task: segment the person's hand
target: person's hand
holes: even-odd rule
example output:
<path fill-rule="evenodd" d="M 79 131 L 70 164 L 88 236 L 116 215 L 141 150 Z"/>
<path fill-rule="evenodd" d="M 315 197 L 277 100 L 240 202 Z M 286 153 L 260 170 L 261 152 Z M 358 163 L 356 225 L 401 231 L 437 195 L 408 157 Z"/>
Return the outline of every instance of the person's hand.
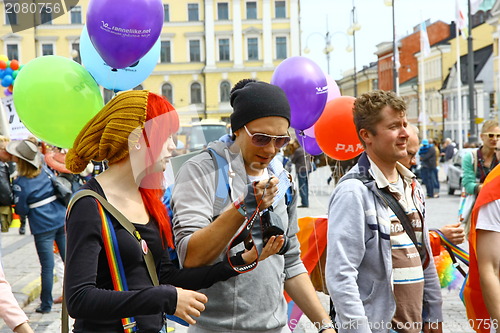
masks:
<path fill-rule="evenodd" d="M 262 211 L 270 206 L 271 206 L 278 191 L 278 185 L 279 179 L 276 177 L 270 177 L 272 178 L 262 180 L 257 183 L 254 187 L 254 192 L 258 208 Z"/>
<path fill-rule="evenodd" d="M 201 293 L 195 291 L 187 290 L 181 288 L 177 288 L 177 304 L 176 311 L 174 315 L 184 320 L 193 326 L 197 322 L 191 317 L 200 317 L 201 312 L 205 310 L 205 304 L 208 300 L 207 296 Z"/>
<path fill-rule="evenodd" d="M 15 327 L 13 331 L 17 333 L 33 333 L 33 331 L 32 329 L 27 322 L 24 323 Z"/>
<path fill-rule="evenodd" d="M 271 256 L 279 252 L 284 244 L 284 238 L 283 234 L 278 236 L 271 236 L 259 257 L 259 261 L 262 261 Z M 249 264 L 253 262 L 257 259 L 258 253 L 257 249 L 254 245 L 251 250 L 247 250 L 241 255 L 246 264 Z"/>
<path fill-rule="evenodd" d="M 461 225 L 461 223 L 456 223 L 458 224 L 454 224 L 446 225 L 440 228 L 440 230 L 446 238 L 450 240 L 453 244 L 458 245 L 463 243 L 465 239 L 465 234 L 464 229 Z"/>

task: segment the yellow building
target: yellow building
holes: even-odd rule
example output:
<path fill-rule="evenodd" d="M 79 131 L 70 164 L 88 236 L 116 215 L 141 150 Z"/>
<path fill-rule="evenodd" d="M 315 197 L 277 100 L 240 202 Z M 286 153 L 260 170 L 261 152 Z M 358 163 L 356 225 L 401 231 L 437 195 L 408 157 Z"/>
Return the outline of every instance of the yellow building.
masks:
<path fill-rule="evenodd" d="M 373 62 L 368 66 L 365 65 L 361 70 L 357 71 L 356 76 L 356 80 L 357 94 L 358 96 L 369 91 L 378 89 L 378 78 L 377 63 Z M 343 78 L 337 81 L 342 96 L 355 96 L 354 87 L 355 85 L 354 80 L 353 69 L 352 69 L 343 73 Z"/>
<path fill-rule="evenodd" d="M 252 78 L 269 82 L 275 68 L 283 59 L 300 54 L 299 0 L 225 0 L 189 0 L 163 0 L 164 8 L 164 21 L 161 37 L 161 54 L 158 64 L 151 75 L 138 88 L 144 88 L 165 96 L 179 112 L 181 123 L 188 123 L 201 118 L 210 118 L 227 121 L 231 111 L 229 103 L 229 93 L 232 86 L 241 79 Z M 25 64 L 35 57 L 52 54 L 80 60 L 78 55 L 80 33 L 84 25 L 89 0 L 80 0 L 77 5 L 70 10 L 60 8 L 64 14 L 57 17 L 55 13 L 48 13 L 44 11 L 36 17 L 26 18 L 12 11 L 6 13 L 6 7 L 2 6 L 0 33 L 0 52 Z M 30 20 L 42 20 L 43 24 L 15 33 L 9 23 L 13 23 L 14 29 Z M 114 93 L 103 90 L 104 99 L 108 100 Z M 74 1 L 62 1 L 67 4 Z"/>

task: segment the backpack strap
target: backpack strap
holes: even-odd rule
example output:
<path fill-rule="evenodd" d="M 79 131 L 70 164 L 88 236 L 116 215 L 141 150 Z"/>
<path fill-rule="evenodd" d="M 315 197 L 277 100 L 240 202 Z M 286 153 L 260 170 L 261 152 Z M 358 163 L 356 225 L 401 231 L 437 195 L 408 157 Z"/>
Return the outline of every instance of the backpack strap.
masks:
<path fill-rule="evenodd" d="M 380 189 L 375 186 L 374 190 L 369 188 L 372 192 L 381 197 L 384 202 L 386 206 L 390 208 L 398 218 L 408 236 L 409 236 L 416 248 L 419 253 L 422 263 L 426 263 L 427 257 L 427 252 L 424 245 L 419 246 L 417 241 L 415 232 L 412 226 L 409 218 L 404 211 L 400 203 L 396 199 L 393 195 L 384 189 Z M 366 187 L 370 180 L 364 175 L 353 173 L 351 173 L 344 176 L 339 183 L 345 180 L 350 179 L 359 179 Z"/>
<path fill-rule="evenodd" d="M 216 189 L 214 203 L 214 212 L 220 212 L 228 205 L 231 198 L 231 190 L 229 176 L 229 162 L 225 158 L 221 156 L 212 148 L 208 148 L 206 151 L 209 153 L 212 159 L 216 173 L 215 172 Z"/>
<path fill-rule="evenodd" d="M 66 216 L 69 216 L 72 207 L 79 199 L 83 197 L 90 196 L 96 199 L 100 203 L 107 213 L 111 214 L 120 224 L 123 228 L 129 232 L 140 244 L 141 248 L 143 247 L 143 240 L 140 234 L 132 223 L 120 212 L 113 206 L 103 197 L 95 192 L 91 190 L 80 190 L 73 196 L 68 206 Z M 158 286 L 159 284 L 157 273 L 155 269 L 154 259 L 151 251 L 143 251 L 143 255 L 149 274 L 154 286 Z"/>

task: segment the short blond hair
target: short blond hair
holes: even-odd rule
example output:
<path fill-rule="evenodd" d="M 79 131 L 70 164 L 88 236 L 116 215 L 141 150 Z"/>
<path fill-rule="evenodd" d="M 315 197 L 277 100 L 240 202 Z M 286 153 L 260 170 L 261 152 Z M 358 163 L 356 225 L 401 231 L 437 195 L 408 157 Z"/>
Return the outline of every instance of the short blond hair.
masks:
<path fill-rule="evenodd" d="M 0 136 L 0 142 L 4 142 L 6 143 L 10 142 L 10 139 L 8 137 L 1 135 Z"/>
<path fill-rule="evenodd" d="M 492 129 L 496 127 L 499 127 L 499 125 L 498 121 L 494 120 L 487 120 L 483 125 L 481 130 L 481 134 L 489 132 Z"/>

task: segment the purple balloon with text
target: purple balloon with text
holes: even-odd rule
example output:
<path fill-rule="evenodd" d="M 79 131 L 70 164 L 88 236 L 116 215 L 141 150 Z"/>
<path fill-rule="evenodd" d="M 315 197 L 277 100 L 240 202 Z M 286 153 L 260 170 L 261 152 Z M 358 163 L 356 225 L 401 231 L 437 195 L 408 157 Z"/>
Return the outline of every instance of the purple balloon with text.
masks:
<path fill-rule="evenodd" d="M 163 25 L 164 13 L 162 0 L 91 0 L 87 12 L 87 27 L 90 38 L 94 47 L 105 62 L 111 67 L 117 69 L 128 67 L 135 63 L 145 55 L 153 46 L 160 36 Z"/>
<path fill-rule="evenodd" d="M 326 78 L 320 67 L 313 61 L 305 57 L 297 56 L 286 59 L 277 66 L 272 76 L 271 83 L 278 86 L 284 90 L 288 99 L 291 110 L 291 127 L 299 130 L 303 130 L 312 126 L 319 118 L 326 104 L 328 93 L 328 87 Z"/>
<path fill-rule="evenodd" d="M 314 134 L 314 126 L 312 126 L 312 127 L 303 131 L 301 130 L 295 130 L 296 136 L 298 141 L 300 145 L 304 148 L 305 152 L 311 155 L 319 155 L 324 152 L 322 150 L 317 143 Z"/>

